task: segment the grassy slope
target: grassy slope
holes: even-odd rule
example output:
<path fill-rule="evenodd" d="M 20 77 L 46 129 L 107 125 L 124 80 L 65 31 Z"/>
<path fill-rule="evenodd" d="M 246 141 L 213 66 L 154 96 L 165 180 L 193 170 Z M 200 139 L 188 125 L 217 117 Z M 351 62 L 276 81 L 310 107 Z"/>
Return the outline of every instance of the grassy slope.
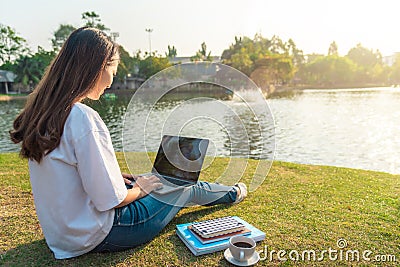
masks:
<path fill-rule="evenodd" d="M 397 258 L 397 263 L 386 263 L 381 266 L 396 266 L 400 261 L 400 176 L 368 171 L 322 166 L 313 166 L 279 162 L 275 161 L 265 182 L 242 203 L 235 206 L 222 206 L 210 208 L 193 207 L 182 210 L 178 215 L 157 238 L 150 243 L 125 252 L 110 254 L 91 254 L 68 260 L 56 261 L 45 243 L 34 209 L 26 160 L 20 160 L 17 154 L 0 154 L 0 230 L 0 265 L 11 266 L 228 266 L 221 252 L 198 257 L 194 257 L 173 232 L 176 224 L 231 215 L 237 215 L 266 232 L 266 239 L 257 245 L 257 250 L 261 250 L 266 246 L 270 250 L 302 251 L 308 249 L 319 251 L 330 248 L 337 249 L 336 243 L 339 238 L 345 238 L 348 243 L 347 249 L 362 251 L 368 249 L 374 254 L 394 254 Z M 355 265 L 355 262 L 337 261 L 329 261 L 325 255 L 325 262 L 312 262 L 308 261 L 298 262 L 296 266 L 328 265 L 332 266 Z M 217 158 L 207 172 L 204 178 L 226 165 L 227 159 Z M 269 265 L 279 265 L 290 266 L 295 265 L 293 261 L 279 262 L 275 255 L 273 261 L 260 261 L 258 266 Z M 119 153 L 118 158 L 124 171 L 128 170 L 123 163 L 123 155 Z M 256 165 L 257 161 L 251 161 L 249 170 Z M 361 261 L 361 266 L 368 263 Z"/>

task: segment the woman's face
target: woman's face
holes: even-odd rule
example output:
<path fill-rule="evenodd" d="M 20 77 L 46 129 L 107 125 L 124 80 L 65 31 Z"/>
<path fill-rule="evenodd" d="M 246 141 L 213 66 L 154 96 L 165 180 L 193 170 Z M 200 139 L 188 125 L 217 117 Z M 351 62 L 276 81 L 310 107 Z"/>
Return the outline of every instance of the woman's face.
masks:
<path fill-rule="evenodd" d="M 109 63 L 106 66 L 102 71 L 98 80 L 94 88 L 88 93 L 87 98 L 94 100 L 98 100 L 102 94 L 103 94 L 106 89 L 110 88 L 111 85 L 113 81 L 113 77 L 116 75 L 119 61 L 118 59 L 114 59 Z"/>

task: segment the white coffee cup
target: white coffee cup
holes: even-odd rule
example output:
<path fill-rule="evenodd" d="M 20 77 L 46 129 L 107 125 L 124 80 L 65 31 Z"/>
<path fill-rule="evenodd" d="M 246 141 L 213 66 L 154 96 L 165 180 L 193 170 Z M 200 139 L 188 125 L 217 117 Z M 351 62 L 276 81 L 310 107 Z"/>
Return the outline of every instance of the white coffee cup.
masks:
<path fill-rule="evenodd" d="M 234 259 L 241 262 L 246 261 L 252 257 L 254 255 L 256 246 L 256 242 L 251 238 L 244 236 L 235 236 L 230 238 L 229 243 L 229 249 Z"/>

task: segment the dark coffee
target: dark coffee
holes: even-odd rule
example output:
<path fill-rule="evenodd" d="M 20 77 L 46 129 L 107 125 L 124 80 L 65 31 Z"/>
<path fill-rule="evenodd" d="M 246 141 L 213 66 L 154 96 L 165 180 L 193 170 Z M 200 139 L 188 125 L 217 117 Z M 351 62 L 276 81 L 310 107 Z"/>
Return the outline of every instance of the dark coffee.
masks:
<path fill-rule="evenodd" d="M 234 246 L 242 248 L 251 248 L 252 246 L 252 245 L 246 242 L 237 242 L 232 244 L 234 245 Z"/>

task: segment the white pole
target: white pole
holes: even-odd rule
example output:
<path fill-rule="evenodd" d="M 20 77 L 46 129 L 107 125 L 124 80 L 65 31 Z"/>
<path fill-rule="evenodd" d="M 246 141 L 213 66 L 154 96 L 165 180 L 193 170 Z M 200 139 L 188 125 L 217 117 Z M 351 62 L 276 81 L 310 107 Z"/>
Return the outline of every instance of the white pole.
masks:
<path fill-rule="evenodd" d="M 151 32 L 154 30 L 149 28 L 144 30 L 149 33 L 149 54 L 151 57 Z"/>

